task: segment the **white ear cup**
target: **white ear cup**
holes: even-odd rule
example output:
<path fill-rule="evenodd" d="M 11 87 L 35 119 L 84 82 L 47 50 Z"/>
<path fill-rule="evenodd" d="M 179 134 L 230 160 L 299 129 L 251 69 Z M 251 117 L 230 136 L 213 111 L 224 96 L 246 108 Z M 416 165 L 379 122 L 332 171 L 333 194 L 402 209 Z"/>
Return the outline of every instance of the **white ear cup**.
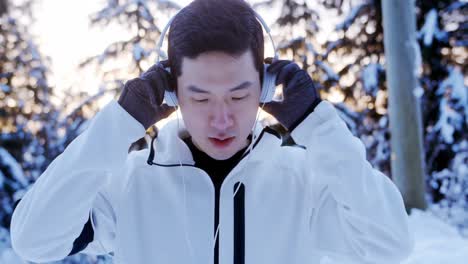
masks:
<path fill-rule="evenodd" d="M 175 89 L 172 89 L 172 91 L 166 90 L 165 89 L 164 98 L 164 102 L 169 106 L 173 107 L 177 107 L 178 106 L 178 102 L 176 92 L 175 94 Z M 170 67 L 166 67 L 165 69 L 170 75 L 171 73 Z M 172 86 L 171 88 L 173 88 Z"/>
<path fill-rule="evenodd" d="M 263 82 L 262 89 L 260 97 L 260 103 L 268 103 L 272 101 L 275 94 L 276 87 L 275 83 L 276 79 L 276 75 L 272 74 L 267 71 L 269 64 L 264 64 L 264 69 Z"/>
<path fill-rule="evenodd" d="M 174 107 L 178 106 L 178 102 L 177 97 L 175 92 L 169 91 L 166 90 L 164 94 L 164 99 L 165 103 L 169 106 Z"/>
<path fill-rule="evenodd" d="M 276 75 L 267 72 L 268 64 L 264 64 L 264 73 L 262 89 L 260 97 L 260 103 L 267 103 L 273 101 L 275 94 L 276 87 L 275 83 L 276 79 Z M 157 45 L 157 63 L 161 62 L 160 61 L 160 55 L 163 42 L 166 34 L 169 29 L 171 23 L 175 16 L 173 16 L 166 25 L 162 31 Z M 168 91 L 166 90 L 164 94 L 164 100 L 167 105 L 174 107 L 178 107 L 178 102 L 177 97 L 175 92 Z M 276 52 L 276 47 L 270 32 L 270 29 L 266 23 L 260 15 L 255 12 L 256 17 L 263 27 L 268 35 L 271 41 L 272 46 L 275 53 L 274 59 L 276 60 L 278 56 Z M 170 72 L 170 68 L 166 68 Z"/>

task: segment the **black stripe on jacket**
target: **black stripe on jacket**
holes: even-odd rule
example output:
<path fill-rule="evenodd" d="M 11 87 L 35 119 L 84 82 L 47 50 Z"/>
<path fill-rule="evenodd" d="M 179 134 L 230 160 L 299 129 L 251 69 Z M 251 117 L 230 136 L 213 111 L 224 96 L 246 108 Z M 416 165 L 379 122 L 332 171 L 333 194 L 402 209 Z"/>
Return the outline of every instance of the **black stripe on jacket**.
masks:
<path fill-rule="evenodd" d="M 245 188 L 243 183 L 237 182 L 234 186 L 234 194 L 239 186 L 239 188 L 234 198 L 234 240 L 233 247 L 234 245 L 233 264 L 245 264 Z"/>
<path fill-rule="evenodd" d="M 84 226 L 82 231 L 78 238 L 73 242 L 73 247 L 70 253 L 69 252 L 69 256 L 78 253 L 86 248 L 90 242 L 91 243 L 94 239 L 94 231 L 91 223 L 91 219 L 90 217 Z"/>

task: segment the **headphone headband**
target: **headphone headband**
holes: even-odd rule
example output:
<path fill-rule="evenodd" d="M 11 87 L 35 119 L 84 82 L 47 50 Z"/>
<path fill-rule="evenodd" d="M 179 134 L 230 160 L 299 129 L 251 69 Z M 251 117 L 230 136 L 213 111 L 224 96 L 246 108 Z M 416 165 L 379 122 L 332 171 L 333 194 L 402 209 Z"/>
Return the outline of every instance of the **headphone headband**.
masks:
<path fill-rule="evenodd" d="M 275 93 L 275 86 L 276 75 L 272 74 L 267 71 L 267 65 L 264 64 L 263 82 L 262 87 L 262 91 L 260 95 L 260 103 L 266 103 L 272 101 L 274 97 Z M 166 34 L 170 26 L 176 15 L 171 18 L 163 29 L 160 36 L 157 46 L 157 63 L 160 64 L 160 57 L 162 45 Z M 268 35 L 271 41 L 274 53 L 274 60 L 278 60 L 278 57 L 275 44 L 271 35 L 270 30 L 266 23 L 263 19 L 257 12 L 253 11 L 257 19 L 260 23 Z M 178 103 L 177 97 L 174 91 L 166 90 L 164 96 L 164 101 L 170 106 L 177 107 Z M 170 72 L 170 69 L 165 69 Z"/>
<path fill-rule="evenodd" d="M 156 49 L 157 53 L 157 61 L 155 62 L 159 63 L 160 61 L 160 56 L 163 43 L 168 30 L 169 30 L 171 24 L 177 14 L 170 18 L 170 19 L 161 32 L 161 34 L 158 41 Z M 253 11 L 257 19 L 260 23 L 265 31 L 268 35 L 270 39 L 273 48 L 274 56 L 274 60 L 277 60 L 278 58 L 276 47 L 271 34 L 270 29 L 264 19 L 255 11 Z"/>

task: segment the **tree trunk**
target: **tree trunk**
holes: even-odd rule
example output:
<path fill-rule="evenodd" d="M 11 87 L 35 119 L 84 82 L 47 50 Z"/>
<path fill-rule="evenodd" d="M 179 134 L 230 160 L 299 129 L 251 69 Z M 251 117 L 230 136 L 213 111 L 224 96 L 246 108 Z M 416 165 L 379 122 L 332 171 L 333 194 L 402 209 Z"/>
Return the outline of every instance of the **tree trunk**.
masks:
<path fill-rule="evenodd" d="M 421 114 L 419 98 L 415 95 L 418 88 L 418 74 L 420 63 L 419 48 L 416 37 L 416 25 L 414 0 L 383 0 L 382 5 L 387 82 L 389 94 L 389 100 L 388 104 L 391 136 L 391 146 L 392 152 L 391 156 L 392 176 L 402 195 L 408 212 L 411 208 L 425 209 L 427 206 L 425 198 L 425 188 L 424 173 L 425 169 L 422 133 Z"/>

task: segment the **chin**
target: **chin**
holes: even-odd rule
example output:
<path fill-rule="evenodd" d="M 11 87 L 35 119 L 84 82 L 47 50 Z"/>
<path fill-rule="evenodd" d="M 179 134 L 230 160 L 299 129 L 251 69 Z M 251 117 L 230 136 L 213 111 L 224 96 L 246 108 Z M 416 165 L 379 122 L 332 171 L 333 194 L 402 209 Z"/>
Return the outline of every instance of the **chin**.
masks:
<path fill-rule="evenodd" d="M 218 160 L 226 160 L 232 157 L 236 152 L 237 151 L 233 151 L 226 150 L 222 152 L 218 151 L 214 151 L 210 153 L 207 152 L 208 155 L 212 158 Z"/>

